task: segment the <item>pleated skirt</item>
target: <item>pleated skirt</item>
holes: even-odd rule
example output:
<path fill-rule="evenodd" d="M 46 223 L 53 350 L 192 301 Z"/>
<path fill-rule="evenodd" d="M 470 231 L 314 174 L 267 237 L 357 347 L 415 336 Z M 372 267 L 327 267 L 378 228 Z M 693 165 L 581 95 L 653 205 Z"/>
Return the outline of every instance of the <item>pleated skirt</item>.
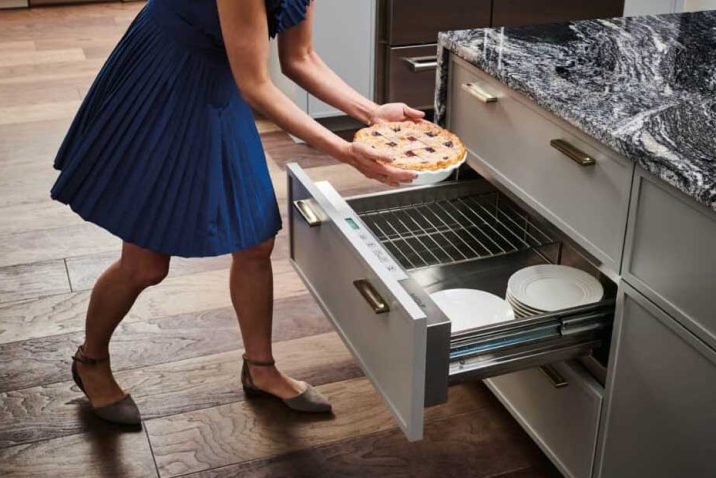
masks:
<path fill-rule="evenodd" d="M 125 241 L 162 254 L 187 257 L 216 256 L 252 247 L 274 236 L 281 229 L 281 220 L 263 149 L 251 109 L 240 96 L 223 49 L 209 48 L 201 40 L 194 49 L 192 39 L 200 38 L 201 32 L 182 32 L 174 30 L 145 7 L 135 20 L 100 72 L 78 112 L 55 160 L 54 166 L 61 172 L 51 192 L 52 198 L 68 205 L 84 219 L 100 226 Z"/>

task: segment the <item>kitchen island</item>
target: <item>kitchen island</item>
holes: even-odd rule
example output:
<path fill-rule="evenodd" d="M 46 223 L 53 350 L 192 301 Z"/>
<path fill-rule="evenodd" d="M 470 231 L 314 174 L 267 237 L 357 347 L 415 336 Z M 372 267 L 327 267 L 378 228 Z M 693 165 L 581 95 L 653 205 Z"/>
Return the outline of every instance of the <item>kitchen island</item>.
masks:
<path fill-rule="evenodd" d="M 601 388 L 580 380 L 573 369 L 562 370 L 567 377 L 549 389 L 527 370 L 487 380 L 487 384 L 565 475 L 580 477 L 713 477 L 716 448 L 716 248 L 716 18 L 716 12 L 596 20 L 532 27 L 466 30 L 440 33 L 436 119 L 464 138 L 472 168 L 526 208 L 556 226 L 590 256 L 595 266 L 619 287 L 606 378 Z"/>

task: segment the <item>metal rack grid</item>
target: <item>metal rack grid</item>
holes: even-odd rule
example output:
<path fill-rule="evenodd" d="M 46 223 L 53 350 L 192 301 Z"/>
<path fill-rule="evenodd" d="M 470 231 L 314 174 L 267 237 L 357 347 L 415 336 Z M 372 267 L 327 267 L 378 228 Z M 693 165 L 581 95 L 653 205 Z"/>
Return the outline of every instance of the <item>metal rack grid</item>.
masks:
<path fill-rule="evenodd" d="M 446 265 L 495 257 L 555 243 L 554 239 L 534 224 L 526 214 L 515 209 L 495 191 L 485 194 L 465 196 L 365 212 L 359 215 L 386 248 L 407 271 L 438 265 Z"/>

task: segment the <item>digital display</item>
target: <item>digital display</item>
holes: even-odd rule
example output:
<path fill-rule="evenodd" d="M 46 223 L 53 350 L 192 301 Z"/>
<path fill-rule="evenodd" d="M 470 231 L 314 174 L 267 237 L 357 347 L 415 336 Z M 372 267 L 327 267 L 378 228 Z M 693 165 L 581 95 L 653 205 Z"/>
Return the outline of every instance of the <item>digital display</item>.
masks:
<path fill-rule="evenodd" d="M 357 230 L 359 229 L 359 225 L 351 218 L 346 218 L 345 220 L 348 224 L 353 230 Z"/>

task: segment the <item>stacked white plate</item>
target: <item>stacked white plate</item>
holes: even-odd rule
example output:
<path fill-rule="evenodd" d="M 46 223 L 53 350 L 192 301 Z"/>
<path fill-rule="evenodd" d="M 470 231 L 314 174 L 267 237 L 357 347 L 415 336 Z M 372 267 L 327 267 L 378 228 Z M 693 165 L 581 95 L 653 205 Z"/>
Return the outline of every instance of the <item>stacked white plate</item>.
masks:
<path fill-rule="evenodd" d="M 602 285 L 595 277 L 581 270 L 567 266 L 555 265 L 537 265 L 520 270 L 511 276 L 508 282 L 506 298 L 514 310 L 515 316 L 519 318 L 543 314 L 597 302 L 603 298 L 604 292 Z"/>
<path fill-rule="evenodd" d="M 447 289 L 434 293 L 430 296 L 438 307 L 442 310 L 452 323 L 451 333 L 456 333 L 490 324 L 514 320 L 515 316 L 513 311 L 509 304 L 502 298 L 487 292 L 471 289 Z"/>

